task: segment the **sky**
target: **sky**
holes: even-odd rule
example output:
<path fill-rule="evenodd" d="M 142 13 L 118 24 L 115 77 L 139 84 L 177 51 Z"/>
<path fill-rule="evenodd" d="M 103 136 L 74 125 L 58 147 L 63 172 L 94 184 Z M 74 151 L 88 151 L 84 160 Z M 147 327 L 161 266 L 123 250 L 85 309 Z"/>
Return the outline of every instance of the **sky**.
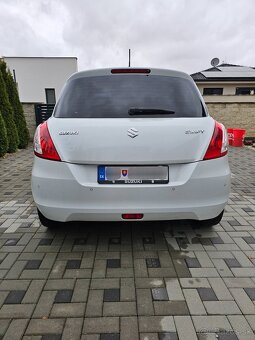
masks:
<path fill-rule="evenodd" d="M 76 56 L 78 60 L 78 69 L 82 70 L 106 67 L 122 67 L 128 66 L 128 49 L 131 48 L 131 66 L 138 67 L 154 67 L 180 70 L 189 73 L 197 72 L 210 67 L 211 58 L 218 57 L 223 62 L 255 67 L 255 0 L 0 0 L 0 56 Z"/>

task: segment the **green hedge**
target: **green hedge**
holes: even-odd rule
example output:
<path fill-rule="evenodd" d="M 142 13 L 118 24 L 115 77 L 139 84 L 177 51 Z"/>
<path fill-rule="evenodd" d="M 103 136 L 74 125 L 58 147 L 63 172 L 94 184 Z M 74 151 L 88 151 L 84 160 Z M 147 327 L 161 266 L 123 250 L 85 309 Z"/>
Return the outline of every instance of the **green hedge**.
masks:
<path fill-rule="evenodd" d="M 19 144 L 18 147 L 21 148 L 26 148 L 29 142 L 29 132 L 27 127 L 23 109 L 22 105 L 20 102 L 18 93 L 16 85 L 10 72 L 8 72 L 7 75 L 6 86 L 7 84 L 7 91 L 9 98 L 10 103 L 12 107 L 14 114 L 14 120 L 17 128 L 19 140 Z"/>
<path fill-rule="evenodd" d="M 0 110 L 4 119 L 6 128 L 7 129 L 8 145 L 8 152 L 12 153 L 16 151 L 19 143 L 18 134 L 16 126 L 14 120 L 14 116 L 12 108 L 10 103 L 9 100 L 3 75 L 1 68 L 0 73 Z"/>
<path fill-rule="evenodd" d="M 28 146 L 29 140 L 29 132 L 27 127 L 23 109 L 22 105 L 20 102 L 17 87 L 15 82 L 10 72 L 11 71 L 7 71 L 7 66 L 3 59 L 0 59 L 0 110 L 1 114 L 0 131 L 0 157 L 6 152 L 6 146 L 5 135 L 7 135 L 7 152 L 15 152 L 19 146 L 19 148 L 24 148 Z"/>
<path fill-rule="evenodd" d="M 4 120 L 0 111 L 0 157 L 4 156 L 8 149 L 8 145 L 7 132 Z"/>

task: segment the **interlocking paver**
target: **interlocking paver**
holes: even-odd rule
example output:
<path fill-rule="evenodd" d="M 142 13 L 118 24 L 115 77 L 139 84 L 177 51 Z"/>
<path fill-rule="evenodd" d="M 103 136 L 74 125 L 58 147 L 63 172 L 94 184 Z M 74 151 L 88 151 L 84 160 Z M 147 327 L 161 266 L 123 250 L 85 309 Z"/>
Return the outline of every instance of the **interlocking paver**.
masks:
<path fill-rule="evenodd" d="M 107 262 L 107 268 L 120 268 L 121 265 L 120 260 L 121 259 L 108 259 Z"/>
<path fill-rule="evenodd" d="M 154 313 L 154 309 L 152 301 L 152 297 L 151 290 L 149 289 L 137 289 L 136 291 L 137 307 L 138 311 L 138 315 L 153 315 Z"/>
<path fill-rule="evenodd" d="M 173 332 L 162 332 L 158 333 L 158 336 L 159 340 L 177 340 L 179 339 L 177 333 Z"/>
<path fill-rule="evenodd" d="M 145 259 L 139 258 L 138 258 L 134 260 L 134 266 L 135 276 L 138 277 L 144 277 L 144 278 L 148 277 L 148 268 L 150 268 L 151 267 L 147 267 Z"/>
<path fill-rule="evenodd" d="M 26 330 L 26 334 L 42 335 L 45 334 L 61 334 L 63 330 L 65 322 L 65 319 L 55 319 L 51 318 L 53 319 L 31 319 Z"/>
<path fill-rule="evenodd" d="M 1 318 L 5 318 L 12 319 L 10 318 L 17 319 L 21 319 L 30 318 L 33 312 L 35 305 L 33 304 L 3 304 L 0 311 L 0 320 Z"/>
<path fill-rule="evenodd" d="M 46 334 L 48 335 L 43 335 L 41 339 L 42 340 L 61 340 L 62 336 L 61 334 Z"/>
<path fill-rule="evenodd" d="M 63 340 L 71 340 L 69 339 L 75 340 L 79 340 L 82 330 L 83 320 L 82 316 L 81 318 L 75 318 L 74 317 L 66 319 L 65 325 L 63 330 L 62 339 Z"/>
<path fill-rule="evenodd" d="M 121 333 L 120 335 L 121 339 L 122 340 L 131 340 L 129 339 L 135 340 L 139 340 L 138 323 L 137 317 L 121 317 L 120 325 Z"/>
<path fill-rule="evenodd" d="M 204 301 L 204 305 L 206 309 L 208 314 L 218 315 L 222 315 L 231 314 L 229 315 L 236 314 L 241 314 L 241 312 L 236 303 L 237 302 L 231 301 Z"/>
<path fill-rule="evenodd" d="M 89 317 L 102 316 L 103 303 L 103 299 L 104 291 L 102 290 L 90 290 L 88 298 L 88 300 L 86 308 L 86 316 Z"/>
<path fill-rule="evenodd" d="M 232 326 L 234 331 L 236 332 L 237 338 L 239 340 L 253 340 L 255 337 L 255 336 L 252 330 L 244 316 L 229 315 L 228 318 Z"/>
<path fill-rule="evenodd" d="M 68 260 L 66 265 L 66 269 L 79 269 L 81 264 L 81 260 Z"/>
<path fill-rule="evenodd" d="M 10 340 L 17 339 L 15 340 L 23 339 L 23 335 L 27 326 L 28 322 L 28 319 L 15 319 L 13 320 L 12 320 L 4 336 L 4 339 L 6 340 Z"/>
<path fill-rule="evenodd" d="M 155 301 L 154 304 L 155 315 L 189 315 L 189 311 L 187 305 L 185 301 Z"/>
<path fill-rule="evenodd" d="M 168 301 L 169 299 L 167 292 L 168 291 L 164 288 L 152 288 L 152 296 L 154 301 Z"/>
<path fill-rule="evenodd" d="M 4 304 L 16 304 L 21 303 L 26 292 L 27 291 L 18 290 L 16 291 L 10 291 L 4 302 Z"/>
<path fill-rule="evenodd" d="M 84 315 L 86 304 L 84 303 L 56 303 L 58 304 L 54 304 L 51 311 L 51 316 L 54 317 L 58 318 L 59 317 L 73 317 L 77 318 L 79 317 L 83 317 Z"/>
<path fill-rule="evenodd" d="M 75 283 L 75 286 L 73 291 L 72 300 L 70 301 L 75 302 L 86 302 L 87 300 L 89 289 L 90 280 L 86 279 L 77 279 Z"/>
<path fill-rule="evenodd" d="M 241 267 L 240 263 L 235 259 L 224 259 L 224 260 L 229 268 L 238 267 L 236 268 Z"/>
<path fill-rule="evenodd" d="M 72 298 L 73 292 L 73 290 L 58 290 L 56 295 L 55 298 L 54 302 L 57 303 L 63 303 L 70 302 Z"/>
<path fill-rule="evenodd" d="M 197 338 L 196 332 L 192 321 L 190 316 L 175 316 L 174 319 L 178 334 L 179 340 L 189 339 L 190 340 L 196 340 Z"/>
<path fill-rule="evenodd" d="M 47 318 L 49 316 L 55 297 L 57 292 L 55 291 L 43 291 L 40 297 L 33 314 L 33 318 L 43 318 L 43 317 Z"/>
<path fill-rule="evenodd" d="M 106 289 L 104 290 L 104 294 L 103 301 L 106 302 L 116 302 L 120 301 L 120 290 L 118 289 L 112 288 L 114 289 Z"/>
<path fill-rule="evenodd" d="M 120 291 L 120 297 L 121 301 L 134 301 L 136 300 L 135 289 L 135 283 L 134 278 L 121 278 L 120 281 L 121 288 Z"/>
<path fill-rule="evenodd" d="M 232 288 L 255 288 L 255 282 L 250 278 L 225 278 L 223 279 L 227 287 Z"/>
<path fill-rule="evenodd" d="M 224 282 L 222 278 L 209 278 L 209 282 L 218 300 L 233 300 L 233 298 L 229 290 Z"/>
<path fill-rule="evenodd" d="M 191 315 L 205 315 L 207 314 L 204 306 L 199 295 L 197 290 L 195 289 L 184 289 L 183 291 L 188 308 Z"/>
<path fill-rule="evenodd" d="M 186 262 L 188 267 L 191 268 L 201 268 L 200 262 L 199 262 L 197 258 L 189 258 L 185 259 Z"/>
<path fill-rule="evenodd" d="M 66 269 L 64 276 L 64 278 L 90 278 L 91 276 L 91 269 Z"/>
<path fill-rule="evenodd" d="M 247 294 L 242 288 L 231 288 L 230 291 L 235 300 L 243 314 L 255 314 L 255 306 L 253 302 Z"/>
<path fill-rule="evenodd" d="M 103 305 L 103 315 L 106 316 L 130 316 L 137 315 L 136 308 L 136 303 L 134 302 L 105 302 Z"/>
<path fill-rule="evenodd" d="M 213 290 L 214 289 L 208 288 L 198 288 L 198 292 L 202 301 L 216 301 L 218 300 L 216 295 Z"/>
<path fill-rule="evenodd" d="M 208 280 L 209 279 L 203 278 L 181 278 L 180 281 L 181 287 L 184 288 L 204 288 L 210 288 L 210 284 Z"/>
<path fill-rule="evenodd" d="M 119 288 L 120 286 L 120 280 L 117 278 L 105 278 L 103 279 L 93 279 L 91 280 L 90 289 L 102 289 Z"/>
<path fill-rule="evenodd" d="M 248 295 L 250 299 L 254 301 L 255 299 L 255 288 L 246 288 L 244 289 L 247 294 Z"/>
<path fill-rule="evenodd" d="M 232 331 L 232 328 L 226 316 L 221 315 L 219 316 L 193 316 L 192 318 L 196 331 L 200 333 L 206 333 L 223 331 L 227 332 Z"/>
<path fill-rule="evenodd" d="M 230 149 L 230 161 L 233 174 L 231 196 L 220 224 L 211 228 L 199 228 L 186 222 L 154 222 L 134 225 L 103 223 L 81 225 L 71 228 L 62 228 L 51 231 L 40 225 L 31 195 L 30 176 L 32 158 L 31 148 L 0 160 L 0 323 L 0 337 L 5 334 L 5 339 L 43 340 L 68 339 L 96 340 L 105 339 L 163 340 L 175 339 L 224 340 L 228 339 L 249 340 L 254 338 L 255 324 L 255 184 L 254 177 L 255 151 L 247 148 Z"/>
<path fill-rule="evenodd" d="M 112 333 L 106 334 L 108 333 L 104 334 L 105 333 L 101 334 L 100 335 L 100 340 L 120 340 L 120 336 L 119 333 Z"/>
<path fill-rule="evenodd" d="M 165 278 L 166 289 L 168 294 L 169 300 L 173 301 L 177 301 L 184 300 L 184 298 L 182 290 L 178 279 L 174 278 Z"/>
<path fill-rule="evenodd" d="M 84 321 L 83 332 L 84 334 L 91 333 L 119 333 L 119 317 L 100 317 L 96 318 L 86 318 Z"/>
<path fill-rule="evenodd" d="M 51 279 L 47 280 L 45 285 L 44 290 L 50 290 L 48 291 L 57 290 L 62 290 L 67 289 L 71 290 L 73 289 L 75 284 L 75 280 L 73 279 Z"/>
<path fill-rule="evenodd" d="M 147 258 L 146 261 L 147 268 L 157 268 L 161 267 L 159 259 L 155 258 Z"/>

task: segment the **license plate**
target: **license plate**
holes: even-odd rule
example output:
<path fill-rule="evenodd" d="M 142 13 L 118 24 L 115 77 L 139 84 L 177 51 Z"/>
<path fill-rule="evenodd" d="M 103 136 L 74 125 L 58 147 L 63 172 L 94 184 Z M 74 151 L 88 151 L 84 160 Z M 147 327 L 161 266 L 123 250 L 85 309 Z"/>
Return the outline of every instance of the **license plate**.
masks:
<path fill-rule="evenodd" d="M 168 173 L 168 166 L 98 166 L 98 183 L 101 184 L 165 184 L 169 182 Z"/>

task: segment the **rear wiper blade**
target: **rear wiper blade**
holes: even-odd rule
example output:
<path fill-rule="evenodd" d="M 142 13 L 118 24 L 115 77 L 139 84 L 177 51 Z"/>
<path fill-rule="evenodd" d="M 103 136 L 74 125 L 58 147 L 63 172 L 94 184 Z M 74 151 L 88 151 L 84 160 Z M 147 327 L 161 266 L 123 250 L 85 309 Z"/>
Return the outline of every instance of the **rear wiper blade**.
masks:
<path fill-rule="evenodd" d="M 128 112 L 130 116 L 135 115 L 164 115 L 175 114 L 175 111 L 163 109 L 159 109 L 141 108 L 130 108 Z"/>

